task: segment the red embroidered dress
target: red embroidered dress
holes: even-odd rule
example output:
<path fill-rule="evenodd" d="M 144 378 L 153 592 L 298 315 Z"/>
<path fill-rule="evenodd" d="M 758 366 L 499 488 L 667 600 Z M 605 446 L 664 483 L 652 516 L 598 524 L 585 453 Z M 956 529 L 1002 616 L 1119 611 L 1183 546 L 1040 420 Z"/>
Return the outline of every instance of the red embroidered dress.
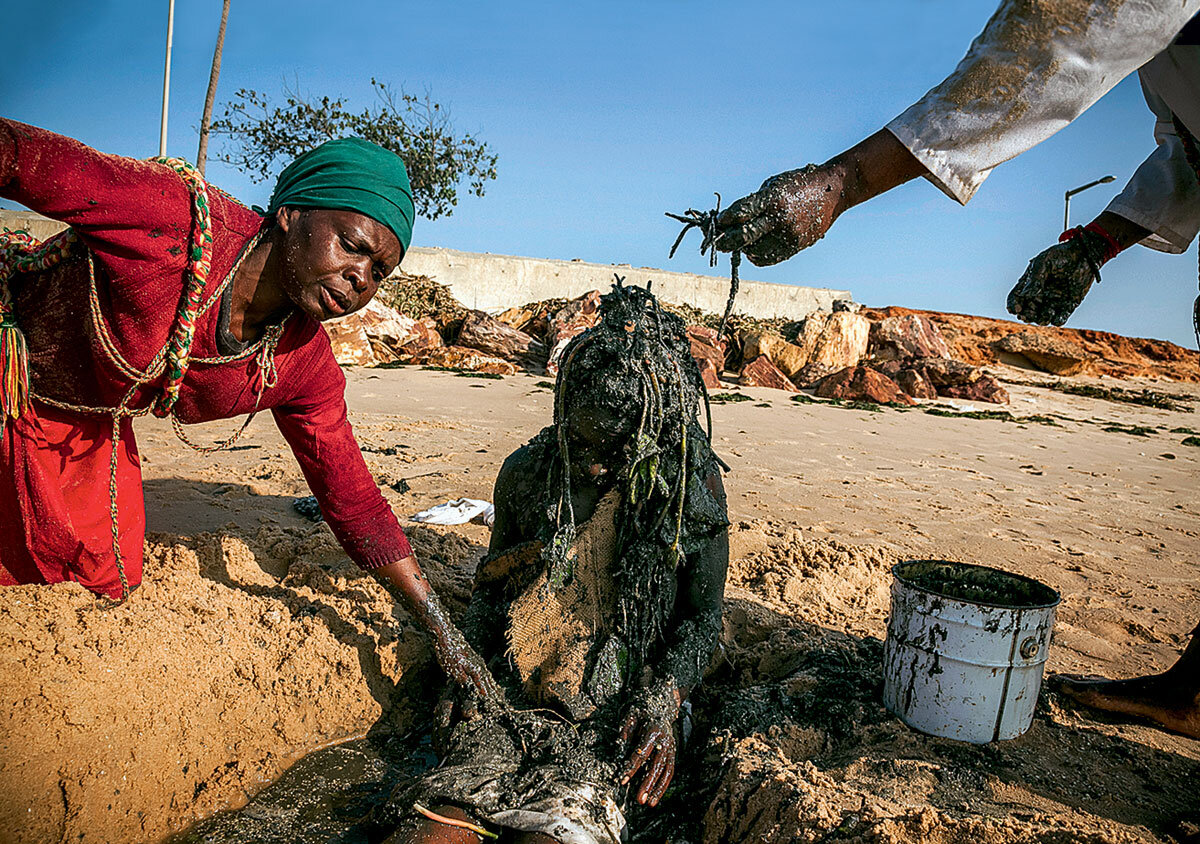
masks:
<path fill-rule="evenodd" d="M 183 180 L 167 166 L 100 153 L 77 141 L 24 124 L 0 119 L 0 195 L 73 227 L 93 256 L 100 313 L 124 359 L 143 370 L 167 341 L 184 288 L 192 202 Z M 74 581 L 115 598 L 121 595 L 109 513 L 112 417 L 68 412 L 35 400 L 32 412 L 5 426 L 0 442 L 0 584 Z M 314 319 L 295 311 L 286 322 L 275 353 L 276 381 L 263 392 L 258 408 L 271 411 L 335 535 L 356 564 L 371 570 L 411 554 L 407 539 L 365 464 L 347 419 L 343 375 L 334 358 L 326 332 Z M 28 341 L 31 391 L 53 400 L 88 407 L 116 407 L 131 386 L 102 349 L 90 312 L 87 254 L 78 246 L 71 256 L 45 273 L 18 275 L 10 282 L 18 321 Z M 173 410 L 181 422 L 194 423 L 246 415 L 255 409 L 256 358 L 206 365 L 194 359 L 222 357 L 218 341 L 222 308 L 212 307 L 198 319 L 190 367 Z M 130 420 L 122 419 L 116 480 L 120 547 L 129 587 L 140 584 L 144 515 L 139 458 Z M 263 218 L 215 190 L 208 191 L 214 244 L 205 300 L 229 274 L 244 247 L 263 226 Z M 135 394 L 131 407 L 146 408 L 163 382 L 160 378 Z"/>

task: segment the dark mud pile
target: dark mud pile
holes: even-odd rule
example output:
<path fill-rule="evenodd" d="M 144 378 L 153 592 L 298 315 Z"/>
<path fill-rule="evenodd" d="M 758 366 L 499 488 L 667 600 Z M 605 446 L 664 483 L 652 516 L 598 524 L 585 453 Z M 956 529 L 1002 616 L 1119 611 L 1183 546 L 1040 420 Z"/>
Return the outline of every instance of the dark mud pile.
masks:
<path fill-rule="evenodd" d="M 667 799 L 656 811 L 632 810 L 629 818 L 633 844 L 691 844 L 827 842 L 927 842 L 1000 844 L 1004 842 L 1182 842 L 1195 827 L 1195 784 L 1200 776 L 1200 759 L 1152 748 L 1067 708 L 1052 692 L 1044 696 L 1029 733 L 1013 741 L 977 746 L 916 734 L 880 704 L 882 642 L 894 556 L 877 549 L 806 538 L 794 525 L 747 521 L 731 528 L 731 568 L 724 616 L 723 659 L 695 697 L 695 725 Z M 238 813 L 216 816 L 191 831 L 187 844 L 332 841 L 367 844 L 386 837 L 373 812 L 400 783 L 432 763 L 420 727 L 403 740 L 383 736 L 311 755 Z"/>
<path fill-rule="evenodd" d="M 1032 579 L 988 567 L 934 560 L 906 562 L 897 572 L 897 576 L 907 583 L 938 595 L 966 602 L 1006 608 L 1026 608 L 1047 606 L 1057 602 L 1059 596 L 1054 590 Z"/>

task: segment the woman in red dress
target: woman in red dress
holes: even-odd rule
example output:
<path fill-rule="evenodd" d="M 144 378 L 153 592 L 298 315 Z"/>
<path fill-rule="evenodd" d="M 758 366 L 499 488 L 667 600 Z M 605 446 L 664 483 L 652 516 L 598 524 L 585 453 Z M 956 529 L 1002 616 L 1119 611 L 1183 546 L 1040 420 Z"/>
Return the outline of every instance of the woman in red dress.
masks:
<path fill-rule="evenodd" d="M 347 418 L 343 375 L 320 322 L 355 311 L 367 303 L 409 247 L 414 210 L 405 166 L 397 155 L 357 138 L 332 141 L 298 158 L 282 174 L 265 217 L 206 184 L 182 162 L 148 162 L 101 153 L 71 138 L 0 118 L 0 195 L 71 226 L 47 248 L 0 234 L 0 334 L 11 349 L 17 325 L 27 344 L 29 402 L 14 397 L 11 357 L 6 372 L 9 414 L 0 414 L 0 584 L 75 581 L 100 594 L 121 601 L 141 582 L 145 519 L 139 459 L 130 419 L 149 410 L 187 425 L 270 409 L 337 539 L 352 559 L 398 595 L 431 633 L 439 661 L 450 676 L 491 696 L 491 678 L 442 611 L 395 517 L 366 466 Z"/>

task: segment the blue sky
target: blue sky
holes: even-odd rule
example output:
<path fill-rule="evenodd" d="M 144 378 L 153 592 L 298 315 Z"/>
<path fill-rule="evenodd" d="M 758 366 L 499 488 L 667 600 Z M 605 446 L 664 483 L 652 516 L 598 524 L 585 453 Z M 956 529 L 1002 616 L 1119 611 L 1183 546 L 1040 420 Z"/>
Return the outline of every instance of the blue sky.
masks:
<path fill-rule="evenodd" d="M 457 2 L 233 0 L 217 105 L 242 86 L 278 95 L 286 79 L 315 94 L 343 95 L 354 105 L 369 104 L 371 76 L 416 93 L 428 91 L 451 110 L 459 129 L 477 132 L 499 155 L 499 176 L 483 198 L 465 197 L 452 218 L 416 224 L 415 243 L 471 250 L 708 272 L 692 245 L 667 265 L 666 252 L 677 228 L 662 212 L 709 206 L 714 190 L 730 201 L 755 189 L 768 175 L 832 156 L 883 125 L 951 71 L 996 5 L 973 0 L 714 2 Z M 1061 227 L 1063 191 L 1111 172 L 1118 180 L 1074 198 L 1072 221 L 1083 222 L 1099 211 L 1152 148 L 1152 118 L 1132 76 L 1066 130 L 995 172 L 965 209 L 921 180 L 848 212 L 819 244 L 777 267 L 744 269 L 750 279 L 850 289 L 858 301 L 1003 316 L 1005 296 L 1031 256 L 1055 241 Z M 75 136 L 104 151 L 144 157 L 157 153 L 166 0 L 57 0 L 8 8 L 0 38 L 0 114 Z M 1113 262 L 1069 325 L 1167 339 L 1192 347 L 1191 304 L 1197 288 L 1197 255 L 1166 256 L 1138 247 Z M 168 153 L 193 158 L 221 2 L 177 0 Z M 271 188 L 213 161 L 208 178 L 248 202 L 264 202 Z"/>

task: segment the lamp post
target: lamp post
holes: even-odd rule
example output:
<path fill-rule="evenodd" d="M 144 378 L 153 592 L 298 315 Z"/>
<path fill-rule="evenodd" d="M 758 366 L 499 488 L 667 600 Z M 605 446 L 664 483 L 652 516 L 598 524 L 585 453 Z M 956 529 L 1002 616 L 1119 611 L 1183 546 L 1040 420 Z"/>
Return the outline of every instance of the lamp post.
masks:
<path fill-rule="evenodd" d="M 170 86 L 171 53 L 172 47 L 175 0 L 169 0 L 164 73 L 160 129 L 159 156 L 164 158 L 166 154 L 169 92 Z"/>
<path fill-rule="evenodd" d="M 1064 195 L 1065 202 L 1063 231 L 1067 231 L 1070 228 L 1069 223 L 1069 210 L 1071 197 L 1074 195 L 1101 184 L 1110 183 L 1114 181 L 1115 177 L 1111 175 L 1107 175 L 1103 177 L 1071 190 L 1067 190 Z"/>

